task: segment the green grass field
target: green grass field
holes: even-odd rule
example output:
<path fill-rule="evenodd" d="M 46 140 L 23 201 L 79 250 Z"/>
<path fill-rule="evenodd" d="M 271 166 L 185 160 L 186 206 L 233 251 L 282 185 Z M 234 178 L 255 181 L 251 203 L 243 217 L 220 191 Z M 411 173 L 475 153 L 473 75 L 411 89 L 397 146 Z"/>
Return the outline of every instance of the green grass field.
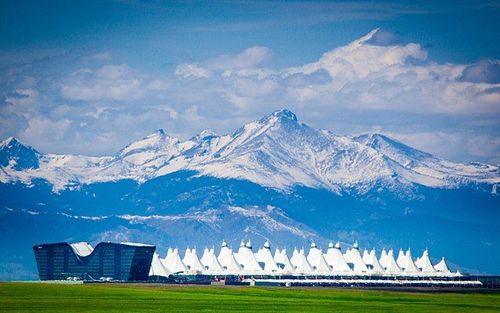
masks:
<path fill-rule="evenodd" d="M 500 293 L 433 293 L 317 288 L 284 288 L 193 286 L 129 285 L 121 284 L 99 285 L 68 285 L 33 283 L 0 283 L 0 312 L 181 312 L 192 311 L 215 312 L 225 311 L 290 312 L 417 312 L 500 312 Z"/>

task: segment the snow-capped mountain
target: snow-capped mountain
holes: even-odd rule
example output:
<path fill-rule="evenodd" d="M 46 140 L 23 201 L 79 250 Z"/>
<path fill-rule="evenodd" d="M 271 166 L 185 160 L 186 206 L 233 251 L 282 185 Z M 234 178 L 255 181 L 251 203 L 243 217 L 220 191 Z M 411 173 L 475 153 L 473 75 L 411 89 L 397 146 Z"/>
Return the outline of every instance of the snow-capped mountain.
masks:
<path fill-rule="evenodd" d="M 367 134 L 356 137 L 336 135 L 324 130 L 316 130 L 298 121 L 295 114 L 285 109 L 275 112 L 259 120 L 248 123 L 230 135 L 219 136 L 210 131 L 205 131 L 185 142 L 170 136 L 160 130 L 125 147 L 114 156 L 92 157 L 68 155 L 42 154 L 30 147 L 25 146 L 13 137 L 0 143 L 0 181 L 4 183 L 18 181 L 29 184 L 35 179 L 43 179 L 51 183 L 56 191 L 77 185 L 132 179 L 141 183 L 156 177 L 183 170 L 194 170 L 200 175 L 247 180 L 260 185 L 286 191 L 297 185 L 327 189 L 341 194 L 343 190 L 353 188 L 365 192 L 376 185 L 382 185 L 390 189 L 406 187 L 416 184 L 430 187 L 453 188 L 470 183 L 480 183 L 495 184 L 500 182 L 500 169 L 496 165 L 455 163 L 438 158 L 380 134 Z"/>
<path fill-rule="evenodd" d="M 494 165 L 453 163 L 415 149 L 381 134 L 367 134 L 353 137 L 337 135 L 325 130 L 316 130 L 302 123 L 289 110 L 280 110 L 243 126 L 231 134 L 219 136 L 208 130 L 184 141 L 171 137 L 160 130 L 128 145 L 113 156 L 95 157 L 72 155 L 43 154 L 13 138 L 9 138 L 0 143 L 0 238 L 4 238 L 0 255 L 0 279 L 37 278 L 31 246 L 43 242 L 66 241 L 88 241 L 96 243 L 102 240 L 143 242 L 155 244 L 161 254 L 169 246 L 206 245 L 225 239 L 234 247 L 243 239 L 251 239 L 256 247 L 268 238 L 273 245 L 293 249 L 293 245 L 307 246 L 312 239 L 324 248 L 329 240 L 339 240 L 345 244 L 358 240 L 364 248 L 411 247 L 413 252 L 428 248 L 436 255 L 446 255 L 454 263 L 486 273 L 498 273 L 500 226 L 500 198 L 496 192 L 500 177 L 499 167 Z"/>

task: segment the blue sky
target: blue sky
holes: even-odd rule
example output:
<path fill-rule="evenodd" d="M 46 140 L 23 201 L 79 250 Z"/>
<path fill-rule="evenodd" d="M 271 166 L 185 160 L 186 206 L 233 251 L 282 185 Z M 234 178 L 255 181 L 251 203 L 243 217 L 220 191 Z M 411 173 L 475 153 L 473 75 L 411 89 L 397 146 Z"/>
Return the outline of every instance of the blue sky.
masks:
<path fill-rule="evenodd" d="M 417 4 L 396 2 L 266 1 L 125 1 L 4 1 L 0 2 L 0 137 L 15 136 L 45 152 L 72 153 L 95 155 L 111 154 L 129 142 L 163 127 L 171 135 L 186 139 L 208 127 L 219 133 L 231 132 L 242 124 L 285 106 L 298 114 L 300 120 L 314 127 L 329 129 L 342 135 L 379 131 L 447 159 L 500 163 L 500 39 L 500 2 L 423 1 Z"/>

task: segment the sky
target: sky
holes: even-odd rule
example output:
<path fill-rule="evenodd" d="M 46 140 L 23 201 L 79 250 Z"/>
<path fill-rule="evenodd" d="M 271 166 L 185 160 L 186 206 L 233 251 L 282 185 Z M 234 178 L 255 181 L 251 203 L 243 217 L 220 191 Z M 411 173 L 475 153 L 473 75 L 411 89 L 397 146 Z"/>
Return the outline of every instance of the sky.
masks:
<path fill-rule="evenodd" d="M 381 132 L 415 147 L 453 161 L 500 163 L 500 1 L 424 1 L 420 2 L 360 1 L 346 2 L 324 1 L 62 1 L 5 1 L 0 1 L 0 138 L 14 136 L 42 152 L 93 155 L 111 155 L 127 144 L 161 128 L 171 135 L 185 140 L 208 128 L 220 134 L 230 133 L 244 124 L 282 108 L 288 108 L 298 115 L 299 120 L 315 128 L 327 129 L 342 135 L 355 135 L 368 132 Z"/>

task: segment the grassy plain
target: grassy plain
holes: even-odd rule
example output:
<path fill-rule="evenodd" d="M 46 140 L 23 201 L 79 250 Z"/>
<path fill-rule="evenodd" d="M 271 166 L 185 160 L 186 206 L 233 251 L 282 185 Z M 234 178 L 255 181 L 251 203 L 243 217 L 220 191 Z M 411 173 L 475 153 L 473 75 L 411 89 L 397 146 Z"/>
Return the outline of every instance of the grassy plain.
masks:
<path fill-rule="evenodd" d="M 243 312 L 247 311 L 258 312 L 402 312 L 406 313 L 417 312 L 500 312 L 500 292 L 486 293 L 455 293 L 451 292 L 441 293 L 407 292 L 391 291 L 323 288 L 236 287 L 143 285 L 135 284 L 96 284 L 74 285 L 35 283 L 0 283 L 0 312 L 149 312 L 219 312 L 224 311 Z"/>

